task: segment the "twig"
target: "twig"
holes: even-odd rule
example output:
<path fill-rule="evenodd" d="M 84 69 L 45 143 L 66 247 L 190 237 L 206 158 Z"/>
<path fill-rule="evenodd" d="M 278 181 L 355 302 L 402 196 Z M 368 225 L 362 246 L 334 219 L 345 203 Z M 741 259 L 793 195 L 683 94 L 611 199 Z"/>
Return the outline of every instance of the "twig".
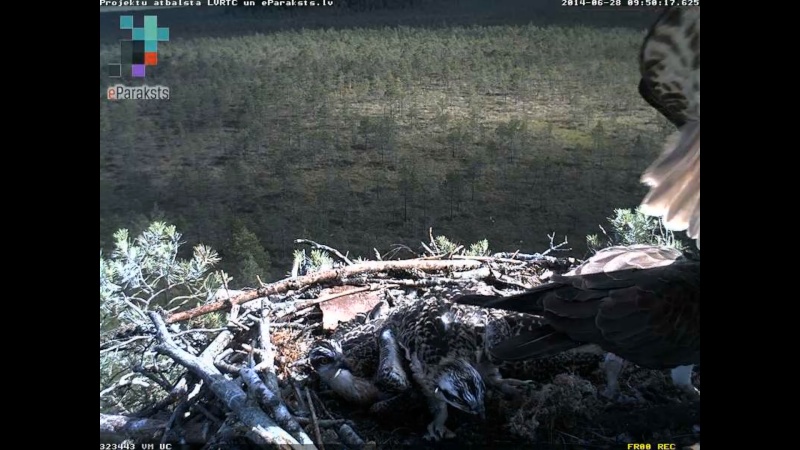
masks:
<path fill-rule="evenodd" d="M 320 429 L 313 402 L 312 402 L 308 387 L 306 387 L 305 390 L 306 396 L 310 410 L 312 418 L 313 426 L 315 431 L 315 435 L 318 444 L 321 450 L 324 450 L 324 443 L 323 445 Z"/>
<path fill-rule="evenodd" d="M 180 332 L 175 333 L 173 336 L 181 336 L 185 334 L 194 333 L 210 333 L 219 332 L 227 330 L 227 328 L 222 327 L 224 328 L 219 328 L 207 329 L 201 328 L 185 330 Z"/>
<path fill-rule="evenodd" d="M 325 404 L 320 400 L 315 391 L 311 391 L 311 393 L 312 397 L 316 400 L 320 407 L 322 411 L 329 419 L 333 419 L 333 415 L 329 412 L 325 406 Z M 305 391 L 308 393 L 308 390 Z"/>
<path fill-rule="evenodd" d="M 502 258 L 489 256 L 478 256 L 458 255 L 454 255 L 450 258 L 460 260 L 474 260 L 483 262 L 496 263 L 521 264 L 519 265 L 525 264 L 525 262 L 517 259 L 506 258 Z"/>
<path fill-rule="evenodd" d="M 379 258 L 380 260 L 391 259 L 395 257 L 401 250 L 405 250 L 410 253 L 413 257 L 417 258 L 421 255 L 419 255 L 409 247 L 405 245 L 401 244 L 393 244 L 392 246 L 393 248 Z"/>
<path fill-rule="evenodd" d="M 316 327 L 322 325 L 317 323 L 306 325 L 301 323 L 291 322 L 276 322 L 271 325 L 272 327 L 277 328 L 288 328 L 300 330 L 306 329 L 308 327 Z M 299 320 L 303 320 L 302 318 Z"/>
<path fill-rule="evenodd" d="M 300 243 L 311 245 L 313 247 L 324 250 L 335 255 L 345 262 L 348 265 L 353 265 L 353 262 L 348 258 L 337 250 L 331 247 L 324 245 L 318 243 L 310 240 L 304 239 L 295 239 L 295 243 L 299 244 Z"/>
<path fill-rule="evenodd" d="M 225 309 L 233 304 L 240 304 L 263 297 L 299 289 L 304 286 L 328 282 L 357 275 L 387 271 L 416 269 L 428 272 L 434 272 L 447 269 L 452 270 L 469 270 L 477 268 L 482 264 L 478 261 L 462 260 L 433 260 L 411 259 L 412 260 L 388 261 L 374 261 L 362 263 L 335 269 L 317 272 L 309 275 L 293 278 L 288 278 L 259 289 L 243 293 L 228 300 L 213 302 L 193 309 L 172 314 L 167 320 L 168 324 L 186 320 L 209 313 Z"/>
<path fill-rule="evenodd" d="M 281 428 L 257 406 L 247 405 L 245 392 L 240 388 L 238 384 L 222 375 L 216 367 L 205 359 L 194 356 L 177 346 L 168 331 L 165 323 L 159 314 L 151 311 L 148 315 L 156 327 L 157 337 L 160 343 L 155 349 L 159 353 L 167 355 L 202 379 L 204 383 L 239 419 L 249 429 L 248 436 L 258 445 L 288 445 L 299 450 L 303 448 L 291 435 Z"/>
<path fill-rule="evenodd" d="M 213 359 L 213 365 L 221 371 L 225 373 L 232 374 L 239 373 L 240 367 L 223 360 L 228 356 L 234 353 L 234 349 L 228 348 L 218 355 Z"/>
<path fill-rule="evenodd" d="M 231 299 L 232 297 L 230 293 L 230 291 L 228 287 L 227 279 L 228 278 L 223 276 L 222 279 L 223 286 L 226 292 L 226 299 Z M 234 312 L 231 316 L 235 318 L 235 314 Z"/>
<path fill-rule="evenodd" d="M 137 336 L 108 348 L 102 349 L 100 350 L 100 354 L 106 353 L 127 345 L 138 340 L 150 340 L 154 338 L 151 336 Z"/>
<path fill-rule="evenodd" d="M 436 251 L 434 254 L 437 254 L 442 253 L 436 244 L 436 243 L 433 236 L 432 227 L 430 227 L 429 230 L 429 236 L 430 242 L 433 247 Z"/>
<path fill-rule="evenodd" d="M 567 245 L 568 241 L 566 235 L 564 241 L 559 244 L 555 245 L 553 243 L 555 236 L 555 231 L 551 234 L 547 234 L 550 241 L 550 248 L 541 254 L 546 257 L 551 251 L 571 251 L 571 248 L 567 249 L 561 249 L 562 246 Z"/>
<path fill-rule="evenodd" d="M 168 392 L 172 390 L 171 384 L 158 372 L 157 373 L 157 368 L 144 368 L 141 364 L 137 364 L 132 368 L 132 372 L 140 374 L 146 377 L 158 385 L 163 389 Z M 161 375 L 160 377 L 157 375 Z"/>
<path fill-rule="evenodd" d="M 465 247 L 462 245 L 458 245 L 456 248 L 449 252 L 445 255 L 445 258 L 451 258 L 461 250 Z"/>
<path fill-rule="evenodd" d="M 228 322 L 233 324 L 245 330 L 245 331 L 249 331 L 251 329 L 236 319 L 232 317 L 228 318 Z M 235 307 L 239 305 L 238 304 L 233 306 Z"/>
<path fill-rule="evenodd" d="M 541 261 L 554 262 L 558 260 L 558 258 L 551 256 L 546 256 L 542 254 L 538 253 L 531 254 L 527 254 L 516 252 L 512 254 L 505 252 L 500 252 L 492 255 L 492 257 L 499 259 L 512 259 L 514 260 L 530 262 L 530 261 L 537 262 Z"/>
<path fill-rule="evenodd" d="M 100 392 L 100 398 L 102 398 L 106 395 L 117 389 L 134 385 L 146 387 L 150 386 L 146 382 L 136 379 L 130 379 L 135 374 L 131 373 L 126 376 L 123 376 L 118 382 Z"/>
<path fill-rule="evenodd" d="M 344 419 L 318 419 L 317 423 L 322 427 L 326 428 L 328 427 L 351 423 L 351 421 Z M 306 425 L 313 424 L 313 419 L 299 416 L 294 418 L 299 424 Z"/>

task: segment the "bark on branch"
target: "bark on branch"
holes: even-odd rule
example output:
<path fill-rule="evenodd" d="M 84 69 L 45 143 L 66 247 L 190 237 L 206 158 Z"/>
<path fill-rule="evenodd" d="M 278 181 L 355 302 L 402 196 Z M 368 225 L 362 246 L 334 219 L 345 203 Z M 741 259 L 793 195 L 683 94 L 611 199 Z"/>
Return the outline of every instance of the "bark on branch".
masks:
<path fill-rule="evenodd" d="M 286 407 L 281 401 L 277 394 L 267 387 L 254 370 L 247 368 L 242 368 L 240 374 L 250 390 L 255 393 L 262 405 L 268 408 L 271 414 L 280 425 L 296 439 L 302 444 L 314 445 L 314 443 L 297 422 Z"/>
<path fill-rule="evenodd" d="M 249 430 L 247 435 L 258 445 L 286 445 L 298 450 L 310 448 L 300 444 L 288 433 L 276 424 L 266 413 L 256 406 L 249 405 L 246 401 L 247 395 L 236 382 L 229 380 L 207 359 L 194 356 L 177 346 L 167 330 L 164 320 L 157 313 L 150 311 L 148 315 L 155 325 L 157 337 L 160 343 L 155 349 L 158 352 L 169 356 L 202 379 L 206 385 L 238 418 Z"/>
<path fill-rule="evenodd" d="M 166 429 L 167 422 L 163 420 L 131 417 L 123 415 L 113 415 L 100 413 L 100 440 L 104 442 L 117 443 L 126 439 L 131 439 L 137 442 L 158 442 Z M 189 444 L 204 444 L 206 440 L 202 424 L 188 424 L 182 431 L 182 438 Z"/>
<path fill-rule="evenodd" d="M 471 260 L 429 260 L 413 259 L 411 260 L 389 261 L 375 261 L 355 264 L 341 268 L 318 272 L 305 276 L 285 279 L 281 281 L 267 285 L 256 290 L 249 291 L 229 299 L 207 304 L 193 309 L 176 313 L 170 316 L 167 320 L 168 324 L 186 320 L 216 311 L 224 310 L 232 305 L 244 303 L 261 297 L 283 293 L 310 285 L 333 281 L 356 275 L 396 270 L 404 270 L 415 269 L 427 272 L 435 272 L 443 270 L 468 270 L 475 269 L 481 266 L 482 262 Z"/>

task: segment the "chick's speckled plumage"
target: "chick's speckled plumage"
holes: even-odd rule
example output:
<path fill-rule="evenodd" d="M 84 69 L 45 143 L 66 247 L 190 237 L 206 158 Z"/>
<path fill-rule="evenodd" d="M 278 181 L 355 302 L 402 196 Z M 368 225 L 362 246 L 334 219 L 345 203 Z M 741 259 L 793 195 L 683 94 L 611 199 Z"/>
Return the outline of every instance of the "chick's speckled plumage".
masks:
<path fill-rule="evenodd" d="M 446 295 L 426 294 L 423 298 L 401 300 L 399 305 L 387 312 L 387 305 L 379 305 L 378 309 L 339 327 L 331 340 L 320 342 L 311 349 L 312 365 L 315 360 L 314 355 L 334 346 L 339 348 L 339 365 L 330 357 L 326 367 L 318 357 L 315 367 L 325 381 L 344 398 L 363 404 L 371 404 L 372 411 L 378 411 L 399 394 L 422 394 L 435 417 L 429 428 L 429 436 L 435 439 L 454 435 L 443 426 L 447 416 L 447 405 L 482 417 L 485 413 L 484 399 L 487 388 L 505 395 L 517 396 L 522 388 L 527 388 L 530 383 L 510 378 L 538 379 L 537 370 L 542 367 L 553 368 L 544 361 L 502 361 L 491 356 L 491 347 L 519 334 L 540 333 L 545 340 L 553 332 L 541 317 L 498 310 L 485 309 L 451 303 L 443 298 L 459 294 L 449 291 Z M 330 378 L 338 368 L 344 368 L 338 373 L 348 384 Z M 562 352 L 557 340 L 552 353 Z M 599 359 L 598 355 L 591 355 L 595 368 Z M 363 389 L 368 385 L 374 386 L 374 390 Z M 354 393 L 359 385 L 360 394 Z"/>

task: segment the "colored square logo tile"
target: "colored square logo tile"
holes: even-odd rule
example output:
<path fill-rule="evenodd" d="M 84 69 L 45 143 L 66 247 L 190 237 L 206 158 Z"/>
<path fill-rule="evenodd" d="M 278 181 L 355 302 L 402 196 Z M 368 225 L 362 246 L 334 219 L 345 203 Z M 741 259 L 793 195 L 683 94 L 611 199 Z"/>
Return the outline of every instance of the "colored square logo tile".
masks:
<path fill-rule="evenodd" d="M 121 40 L 120 43 L 120 47 L 121 63 L 127 65 L 133 63 L 133 56 L 134 50 L 133 41 L 129 40 Z"/>
<path fill-rule="evenodd" d="M 142 78 L 145 77 L 145 67 L 147 67 L 143 64 L 134 64 L 130 67 L 132 67 L 131 71 L 132 77 L 138 78 Z"/>
<path fill-rule="evenodd" d="M 153 66 L 157 65 L 158 58 L 157 57 L 157 53 L 153 52 L 145 52 L 145 56 L 144 60 L 146 66 Z"/>
<path fill-rule="evenodd" d="M 123 15 L 121 16 L 120 17 L 120 29 L 126 30 L 127 29 L 132 29 L 133 27 L 133 16 L 129 16 Z"/>
<path fill-rule="evenodd" d="M 158 46 L 158 41 L 152 40 L 145 40 L 144 43 L 144 51 L 147 52 L 157 52 Z"/>
<path fill-rule="evenodd" d="M 169 28 L 165 27 L 162 27 L 158 28 L 157 36 L 157 40 L 160 41 L 169 41 Z"/>
<path fill-rule="evenodd" d="M 108 64 L 107 68 L 108 72 L 108 76 L 113 78 L 117 78 L 121 77 L 122 68 L 122 64 Z"/>
<path fill-rule="evenodd" d="M 144 28 L 134 28 L 132 32 L 132 39 L 135 40 L 141 41 L 145 40 L 146 33 Z"/>

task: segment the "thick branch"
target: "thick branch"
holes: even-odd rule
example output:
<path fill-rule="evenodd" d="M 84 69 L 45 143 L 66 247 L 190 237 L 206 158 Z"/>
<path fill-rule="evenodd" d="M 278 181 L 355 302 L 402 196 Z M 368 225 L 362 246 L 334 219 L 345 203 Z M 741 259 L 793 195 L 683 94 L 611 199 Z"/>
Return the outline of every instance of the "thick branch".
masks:
<path fill-rule="evenodd" d="M 167 319 L 167 323 L 173 323 L 186 320 L 209 313 L 225 309 L 233 304 L 239 304 L 259 298 L 302 288 L 303 286 L 327 282 L 366 273 L 373 273 L 394 270 L 403 270 L 416 269 L 428 272 L 434 272 L 444 270 L 468 270 L 478 268 L 482 262 L 470 260 L 429 260 L 411 259 L 413 260 L 389 261 L 375 261 L 351 265 L 342 268 L 318 272 L 300 277 L 286 279 L 234 297 L 230 299 L 207 304 L 193 309 L 173 314 Z"/>
<path fill-rule="evenodd" d="M 267 407 L 273 418 L 286 430 L 302 444 L 313 445 L 314 443 L 297 422 L 275 392 L 273 392 L 263 383 L 254 370 L 247 368 L 242 368 L 240 374 L 250 390 L 255 394 L 263 406 Z"/>
<path fill-rule="evenodd" d="M 135 418 L 122 415 L 110 415 L 100 413 L 100 440 L 104 442 L 119 442 L 125 439 L 132 439 L 137 442 L 151 442 L 155 443 L 159 441 L 166 427 L 166 421 L 162 420 Z M 202 444 L 206 442 L 201 424 L 188 424 L 182 431 L 181 437 L 189 444 Z"/>
<path fill-rule="evenodd" d="M 192 355 L 177 346 L 169 334 L 162 318 L 156 313 L 151 311 L 148 314 L 156 327 L 156 331 L 160 344 L 156 347 L 156 351 L 167 355 L 200 377 L 213 393 L 229 408 L 236 414 L 239 419 L 249 430 L 248 435 L 258 445 L 288 445 L 298 450 L 304 448 L 294 438 L 281 428 L 259 408 L 247 404 L 245 393 L 236 382 L 227 379 L 209 360 Z"/>

